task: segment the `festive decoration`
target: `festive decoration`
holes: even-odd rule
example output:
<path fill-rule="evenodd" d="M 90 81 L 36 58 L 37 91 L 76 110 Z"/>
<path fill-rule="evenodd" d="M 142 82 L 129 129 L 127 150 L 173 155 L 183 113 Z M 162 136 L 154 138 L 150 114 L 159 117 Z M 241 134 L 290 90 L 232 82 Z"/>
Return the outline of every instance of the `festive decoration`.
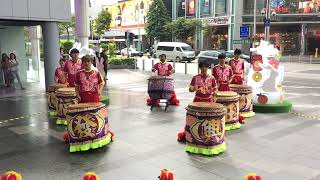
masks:
<path fill-rule="evenodd" d="M 278 107 L 285 106 L 284 110 L 290 111 L 292 109 L 284 103 L 284 93 L 282 88 L 282 84 L 284 76 L 284 67 L 279 60 L 281 56 L 278 49 L 273 45 L 266 41 L 261 41 L 260 46 L 250 49 L 253 53 L 252 60 L 252 66 L 249 71 L 248 76 L 247 84 L 252 87 L 253 91 L 253 95 L 254 111 L 257 112 L 255 106 L 259 106 L 259 109 L 262 110 L 264 106 L 268 105 L 268 107 L 276 106 Z"/>
<path fill-rule="evenodd" d="M 255 173 L 250 173 L 244 176 L 244 180 L 262 180 L 261 176 L 257 176 Z"/>
<path fill-rule="evenodd" d="M 99 180 L 99 177 L 93 172 L 89 172 L 85 173 L 85 174 L 83 178 L 83 180 Z"/>
<path fill-rule="evenodd" d="M 68 143 L 70 138 L 68 133 L 64 133 L 63 138 L 66 143 Z"/>
<path fill-rule="evenodd" d="M 183 131 L 179 133 L 178 132 L 177 139 L 179 142 L 184 142 L 185 140 L 185 131 Z"/>
<path fill-rule="evenodd" d="M 158 176 L 159 180 L 175 180 L 174 176 L 172 172 L 173 171 L 166 170 L 168 169 L 164 169 L 160 171 L 162 172 L 161 173 L 159 177 Z"/>
<path fill-rule="evenodd" d="M 18 173 L 13 171 L 9 171 L 7 172 L 5 174 L 1 175 L 0 174 L 1 180 L 22 180 L 22 178 L 21 174 Z"/>

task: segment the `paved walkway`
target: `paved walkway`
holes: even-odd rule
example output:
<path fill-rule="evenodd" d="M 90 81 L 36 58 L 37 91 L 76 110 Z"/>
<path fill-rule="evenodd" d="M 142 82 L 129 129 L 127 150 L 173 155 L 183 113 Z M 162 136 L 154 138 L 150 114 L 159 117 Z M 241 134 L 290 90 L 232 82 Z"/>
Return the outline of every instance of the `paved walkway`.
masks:
<path fill-rule="evenodd" d="M 82 153 L 70 153 L 61 138 L 65 128 L 54 125 L 53 120 L 43 113 L 46 109 L 46 99 L 44 94 L 6 98 L 0 99 L 1 116 L 0 123 L 0 172 L 8 170 L 15 170 L 21 172 L 26 180 L 37 179 L 65 179 L 72 180 L 81 179 L 82 174 L 88 171 L 94 171 L 99 174 L 101 179 L 138 180 L 148 180 L 157 179 L 161 169 L 166 168 L 173 170 L 177 180 L 240 179 L 247 173 L 253 172 L 257 173 L 267 180 L 283 179 L 298 180 L 320 179 L 320 146 L 318 142 L 320 134 L 320 121 L 291 114 L 258 114 L 239 130 L 227 133 L 227 139 L 228 151 L 216 157 L 209 157 L 184 153 L 184 145 L 176 142 L 176 135 L 184 126 L 185 111 L 184 107 L 192 100 L 193 94 L 188 93 L 187 89 L 191 75 L 175 75 L 177 94 L 181 101 L 181 106 L 175 107 L 171 106 L 167 112 L 157 109 L 152 113 L 145 104 L 146 94 L 146 80 L 150 74 L 146 72 L 124 70 L 110 71 L 109 92 L 111 103 L 109 107 L 111 127 L 116 134 L 116 140 L 110 146 L 93 151 Z M 316 81 L 309 79 L 288 77 L 284 83 L 288 98 L 292 100 L 296 106 L 294 110 L 308 114 L 319 115 L 318 104 L 320 96 L 318 91 L 320 80 Z"/>

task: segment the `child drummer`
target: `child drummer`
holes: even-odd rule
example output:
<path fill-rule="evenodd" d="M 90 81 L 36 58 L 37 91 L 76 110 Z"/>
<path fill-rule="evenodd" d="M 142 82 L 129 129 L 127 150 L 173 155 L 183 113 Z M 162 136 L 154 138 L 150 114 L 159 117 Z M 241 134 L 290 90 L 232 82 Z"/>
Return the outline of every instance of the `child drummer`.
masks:
<path fill-rule="evenodd" d="M 160 62 L 154 65 L 153 69 L 151 70 L 154 72 L 159 76 L 171 76 L 173 74 L 174 70 L 171 64 L 167 63 L 166 60 L 166 56 L 167 55 L 164 54 L 160 55 Z M 176 94 L 174 91 L 170 100 L 170 104 L 173 105 L 179 105 L 180 101 L 177 99 Z M 151 100 L 149 97 L 147 100 L 147 104 L 149 105 L 151 104 Z"/>
<path fill-rule="evenodd" d="M 215 102 L 215 97 L 217 90 L 217 84 L 215 78 L 207 73 L 209 66 L 210 65 L 206 62 L 200 62 L 199 64 L 200 74 L 197 75 L 192 78 L 189 89 L 190 92 L 196 92 L 195 95 L 193 102 Z M 181 131 L 183 132 L 178 133 L 178 141 L 184 141 L 185 139 L 185 131 Z"/>
<path fill-rule="evenodd" d="M 232 69 L 234 74 L 233 79 L 231 83 L 234 84 L 238 84 L 243 85 L 244 81 L 244 60 L 240 58 L 240 57 L 242 53 L 240 49 L 236 49 L 234 52 L 234 57 L 233 59 L 229 61 L 229 65 L 230 65 Z"/>
<path fill-rule="evenodd" d="M 79 56 L 79 50 L 75 49 L 72 49 L 70 52 L 71 60 L 67 60 L 65 63 L 64 68 L 64 72 L 66 72 L 68 78 L 68 82 L 70 87 L 75 87 L 75 78 L 78 71 L 82 69 L 81 59 L 80 61 Z"/>
<path fill-rule="evenodd" d="M 205 62 L 200 62 L 199 64 L 200 74 L 197 75 L 193 77 L 190 85 L 189 90 L 191 92 L 196 92 L 196 94 L 193 102 L 214 102 L 214 97 L 216 93 L 217 89 L 217 85 L 216 81 L 214 77 L 207 74 L 208 68 L 209 68 L 209 64 Z"/>
<path fill-rule="evenodd" d="M 54 79 L 56 83 L 63 84 L 68 84 L 66 74 L 63 70 L 64 70 L 64 68 L 65 60 L 61 58 L 59 61 L 60 67 L 58 67 L 55 71 L 55 75 Z"/>
<path fill-rule="evenodd" d="M 233 78 L 233 72 L 231 67 L 225 63 L 226 55 L 222 53 L 218 55 L 219 64 L 215 66 L 212 70 L 212 74 L 215 78 L 217 82 L 219 91 L 230 91 L 230 87 L 229 86 Z"/>
<path fill-rule="evenodd" d="M 93 58 L 89 55 L 87 55 L 82 57 L 82 64 L 84 68 L 77 73 L 75 79 L 75 83 L 76 91 L 77 95 L 80 100 L 81 103 L 89 103 L 100 102 L 100 96 L 102 93 L 104 85 L 104 83 L 103 79 L 98 71 L 93 69 L 92 66 Z"/>

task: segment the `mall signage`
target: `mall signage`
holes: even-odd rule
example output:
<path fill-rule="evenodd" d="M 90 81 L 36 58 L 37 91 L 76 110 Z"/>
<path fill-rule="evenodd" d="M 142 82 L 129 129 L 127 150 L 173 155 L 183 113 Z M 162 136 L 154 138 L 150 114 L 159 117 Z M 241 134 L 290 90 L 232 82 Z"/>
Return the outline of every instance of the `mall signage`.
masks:
<path fill-rule="evenodd" d="M 222 16 L 224 17 L 218 17 L 210 18 L 206 19 L 208 20 L 208 24 L 212 26 L 215 25 L 228 25 L 230 22 L 230 17 L 226 16 Z"/>

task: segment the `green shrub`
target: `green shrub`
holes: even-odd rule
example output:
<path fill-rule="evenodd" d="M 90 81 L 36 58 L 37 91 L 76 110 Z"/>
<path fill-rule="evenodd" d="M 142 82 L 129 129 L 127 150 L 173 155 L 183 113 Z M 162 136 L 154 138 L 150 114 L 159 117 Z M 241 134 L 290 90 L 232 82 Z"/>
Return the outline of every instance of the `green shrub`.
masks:
<path fill-rule="evenodd" d="M 69 41 L 63 41 L 62 43 L 61 41 L 61 46 L 64 50 L 65 53 L 69 53 L 70 50 L 73 46 L 73 42 Z"/>
<path fill-rule="evenodd" d="M 109 59 L 109 63 L 112 65 L 134 65 L 135 60 L 133 59 L 135 58 L 129 58 L 129 59 L 125 57 L 112 57 L 110 58 Z"/>
<path fill-rule="evenodd" d="M 100 47 L 105 50 L 107 51 L 108 49 L 108 44 L 100 44 Z"/>
<path fill-rule="evenodd" d="M 116 48 L 116 44 L 113 42 L 109 43 L 108 44 L 108 49 L 110 57 L 114 57 L 116 55 L 116 51 L 115 53 L 117 46 Z"/>

